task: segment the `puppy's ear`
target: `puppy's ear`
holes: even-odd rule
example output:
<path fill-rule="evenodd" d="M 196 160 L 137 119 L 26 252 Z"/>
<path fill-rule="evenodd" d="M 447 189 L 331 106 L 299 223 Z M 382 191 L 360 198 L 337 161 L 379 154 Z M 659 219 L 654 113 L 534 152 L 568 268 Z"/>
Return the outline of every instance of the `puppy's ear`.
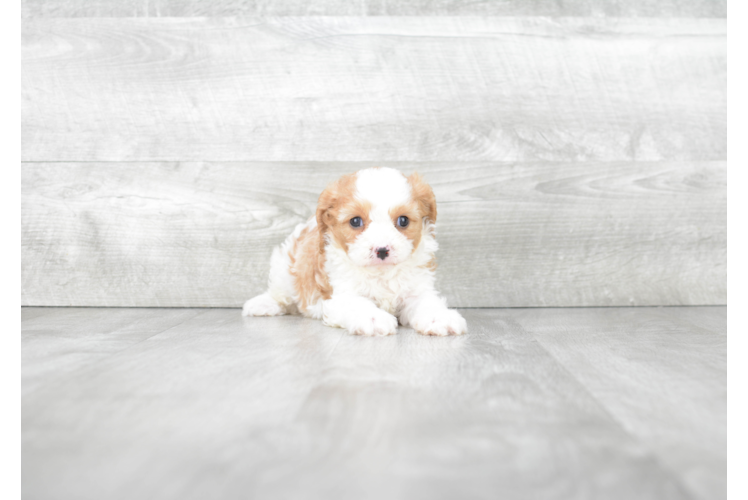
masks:
<path fill-rule="evenodd" d="M 333 220 L 332 210 L 334 210 L 336 198 L 335 197 L 336 188 L 335 183 L 332 183 L 322 192 L 318 200 L 316 214 L 317 226 L 319 234 L 319 250 L 323 254 L 326 241 L 325 240 L 325 235 L 332 224 Z"/>
<path fill-rule="evenodd" d="M 333 217 L 331 212 L 335 207 L 336 198 L 335 194 L 336 190 L 336 182 L 328 185 L 326 189 L 323 191 L 318 199 L 316 214 L 317 224 L 320 230 L 328 228 L 333 222 Z"/>
<path fill-rule="evenodd" d="M 320 252 L 324 252 L 325 240 L 325 233 L 329 231 L 336 221 L 338 205 L 341 199 L 355 182 L 355 174 L 346 175 L 328 185 L 326 189 L 322 192 L 318 200 L 316 215 L 319 237 Z"/>
<path fill-rule="evenodd" d="M 437 212 L 435 196 L 431 188 L 423 179 L 421 175 L 416 172 L 408 177 L 408 180 L 411 185 L 415 201 L 419 204 L 419 209 L 425 218 L 432 223 L 436 223 Z"/>

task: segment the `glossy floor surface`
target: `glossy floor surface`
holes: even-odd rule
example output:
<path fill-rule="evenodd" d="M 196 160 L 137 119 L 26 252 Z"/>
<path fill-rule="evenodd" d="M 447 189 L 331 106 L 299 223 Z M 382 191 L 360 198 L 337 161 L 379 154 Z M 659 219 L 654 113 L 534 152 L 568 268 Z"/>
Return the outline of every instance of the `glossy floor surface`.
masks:
<path fill-rule="evenodd" d="M 613 499 L 724 498 L 726 485 L 726 307 L 683 307 L 673 308 L 463 309 L 470 331 L 465 337 L 427 338 L 403 327 L 395 337 L 359 338 L 302 317 L 242 318 L 238 309 L 22 308 L 22 379 L 23 499 L 243 499 L 247 498 L 374 499 Z"/>

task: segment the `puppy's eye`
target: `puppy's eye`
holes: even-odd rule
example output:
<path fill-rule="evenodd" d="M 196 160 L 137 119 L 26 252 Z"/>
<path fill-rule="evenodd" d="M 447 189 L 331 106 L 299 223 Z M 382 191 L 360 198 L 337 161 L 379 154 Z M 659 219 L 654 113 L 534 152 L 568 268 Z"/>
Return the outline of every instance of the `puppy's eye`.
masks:
<path fill-rule="evenodd" d="M 355 217 L 350 220 L 350 225 L 357 228 L 362 226 L 363 224 L 361 217 Z"/>
<path fill-rule="evenodd" d="M 400 227 L 404 228 L 408 226 L 409 222 L 409 218 L 406 216 L 400 216 L 397 221 L 397 225 Z"/>

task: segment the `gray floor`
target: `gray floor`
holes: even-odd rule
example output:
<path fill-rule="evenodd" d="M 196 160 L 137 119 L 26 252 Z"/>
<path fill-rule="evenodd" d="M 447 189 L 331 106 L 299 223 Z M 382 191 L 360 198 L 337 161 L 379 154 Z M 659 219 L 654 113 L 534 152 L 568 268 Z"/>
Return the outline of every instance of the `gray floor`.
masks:
<path fill-rule="evenodd" d="M 242 319 L 237 309 L 23 308 L 22 380 L 23 498 L 31 499 L 379 498 L 606 499 L 725 498 L 726 481 L 726 307 L 689 307 L 685 308 L 463 309 L 471 333 L 459 338 L 422 337 L 403 327 L 396 337 L 358 338 L 300 317 Z"/>

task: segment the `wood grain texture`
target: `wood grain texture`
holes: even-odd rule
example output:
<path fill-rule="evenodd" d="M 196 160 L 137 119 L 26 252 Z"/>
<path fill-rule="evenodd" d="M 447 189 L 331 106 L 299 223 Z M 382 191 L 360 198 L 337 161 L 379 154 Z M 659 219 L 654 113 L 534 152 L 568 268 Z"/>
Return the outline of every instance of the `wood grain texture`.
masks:
<path fill-rule="evenodd" d="M 575 16 L 658 17 L 726 17 L 726 0 L 607 0 L 603 2 L 592 0 L 531 0 L 493 1 L 451 0 L 213 0 L 209 2 L 197 0 L 151 0 L 147 1 L 119 0 L 22 0 L 22 17 L 144 17 L 287 16 L 323 15 L 342 16 L 368 16 L 387 15 L 391 16 L 478 15 L 507 16 Z"/>
<path fill-rule="evenodd" d="M 609 329 L 608 320 L 592 310 L 571 311 L 570 317 L 538 310 L 540 319 L 529 326 L 527 310 L 464 310 L 471 332 L 465 337 L 429 338 L 404 328 L 390 338 L 358 338 L 301 317 L 241 318 L 238 309 L 198 311 L 178 326 L 72 371 L 62 372 L 22 398 L 23 488 L 25 498 L 93 499 L 148 498 L 172 499 L 233 498 L 495 499 L 498 491 L 507 499 L 680 499 L 703 498 L 685 485 L 688 471 L 667 468 L 660 460 L 657 443 L 631 433 L 587 387 L 536 340 L 535 332 L 550 332 L 557 320 L 562 334 L 576 327 Z M 646 358 L 650 385 L 670 384 L 676 360 L 689 361 L 689 377 L 712 377 L 713 361 L 700 362 L 699 352 L 722 333 L 700 327 L 715 319 L 694 311 L 673 322 L 680 314 L 642 308 L 615 313 L 616 320 L 638 328 L 640 346 L 657 345 L 660 355 Z M 644 407 L 651 402 L 651 390 L 626 383 L 638 366 L 624 363 L 615 349 L 596 349 L 593 341 L 587 354 L 603 365 L 606 359 L 623 370 L 611 370 L 597 383 Z M 684 384 L 658 404 L 651 431 L 670 434 L 660 426 L 670 420 L 680 430 L 676 408 L 702 392 Z M 118 338 L 117 320 L 100 327 L 101 311 L 90 310 L 89 332 L 74 335 L 81 351 L 107 342 L 105 331 Z M 146 336 L 156 320 L 151 311 L 127 310 L 117 313 L 121 327 Z M 725 459 L 721 443 L 713 443 L 701 460 L 710 480 L 724 483 L 724 470 L 708 466 L 715 455 Z M 724 407 L 707 406 L 697 413 L 708 433 L 720 429 Z M 683 449 L 698 449 L 705 443 L 685 431 L 679 438 Z M 36 317 L 34 328 L 57 328 L 53 317 Z M 26 358 L 45 348 L 42 342 L 24 344 Z M 669 337 L 676 323 L 682 334 Z M 711 388 L 719 394 L 725 384 Z"/>
<path fill-rule="evenodd" d="M 499 163 L 444 163 L 388 163 L 407 173 L 417 169 L 433 187 L 438 201 L 438 286 L 454 307 L 491 307 L 726 304 L 726 181 L 725 162 Z M 295 225 L 312 215 L 318 195 L 329 181 L 372 164 L 185 162 L 163 163 L 25 163 L 22 170 L 22 296 L 23 305 L 163 306 L 236 306 L 265 289 L 271 248 L 281 243 Z"/>
<path fill-rule="evenodd" d="M 748 304 L 748 231 L 746 231 L 746 219 L 745 215 L 748 211 L 748 160 L 724 162 L 721 166 L 725 173 L 725 197 L 724 206 L 726 250 L 726 291 L 728 304 Z"/>
<path fill-rule="evenodd" d="M 53 313 L 58 314 L 59 308 L 51 307 L 21 307 L 21 318 L 22 322 L 27 322 L 32 319 Z"/>
<path fill-rule="evenodd" d="M 22 395 L 26 395 L 60 377 L 76 371 L 163 332 L 197 315 L 198 311 L 186 309 L 150 309 L 134 312 L 128 309 L 91 309 L 67 308 L 60 310 L 45 307 L 40 314 L 32 318 L 24 315 L 22 343 Z"/>
<path fill-rule="evenodd" d="M 665 467 L 678 473 L 690 490 L 703 499 L 726 498 L 726 402 L 726 312 L 724 308 L 673 308 L 650 310 L 605 308 L 593 310 L 538 310 L 518 312 L 514 319 L 526 330 L 602 403 L 628 433 L 649 444 Z"/>
<path fill-rule="evenodd" d="M 25 19 L 22 30 L 22 158 L 28 161 L 252 160 L 256 161 L 513 161 L 724 160 L 726 156 L 726 26 L 725 19 L 656 19 L 465 17 L 279 17 L 267 19 L 241 18 L 132 18 Z"/>

